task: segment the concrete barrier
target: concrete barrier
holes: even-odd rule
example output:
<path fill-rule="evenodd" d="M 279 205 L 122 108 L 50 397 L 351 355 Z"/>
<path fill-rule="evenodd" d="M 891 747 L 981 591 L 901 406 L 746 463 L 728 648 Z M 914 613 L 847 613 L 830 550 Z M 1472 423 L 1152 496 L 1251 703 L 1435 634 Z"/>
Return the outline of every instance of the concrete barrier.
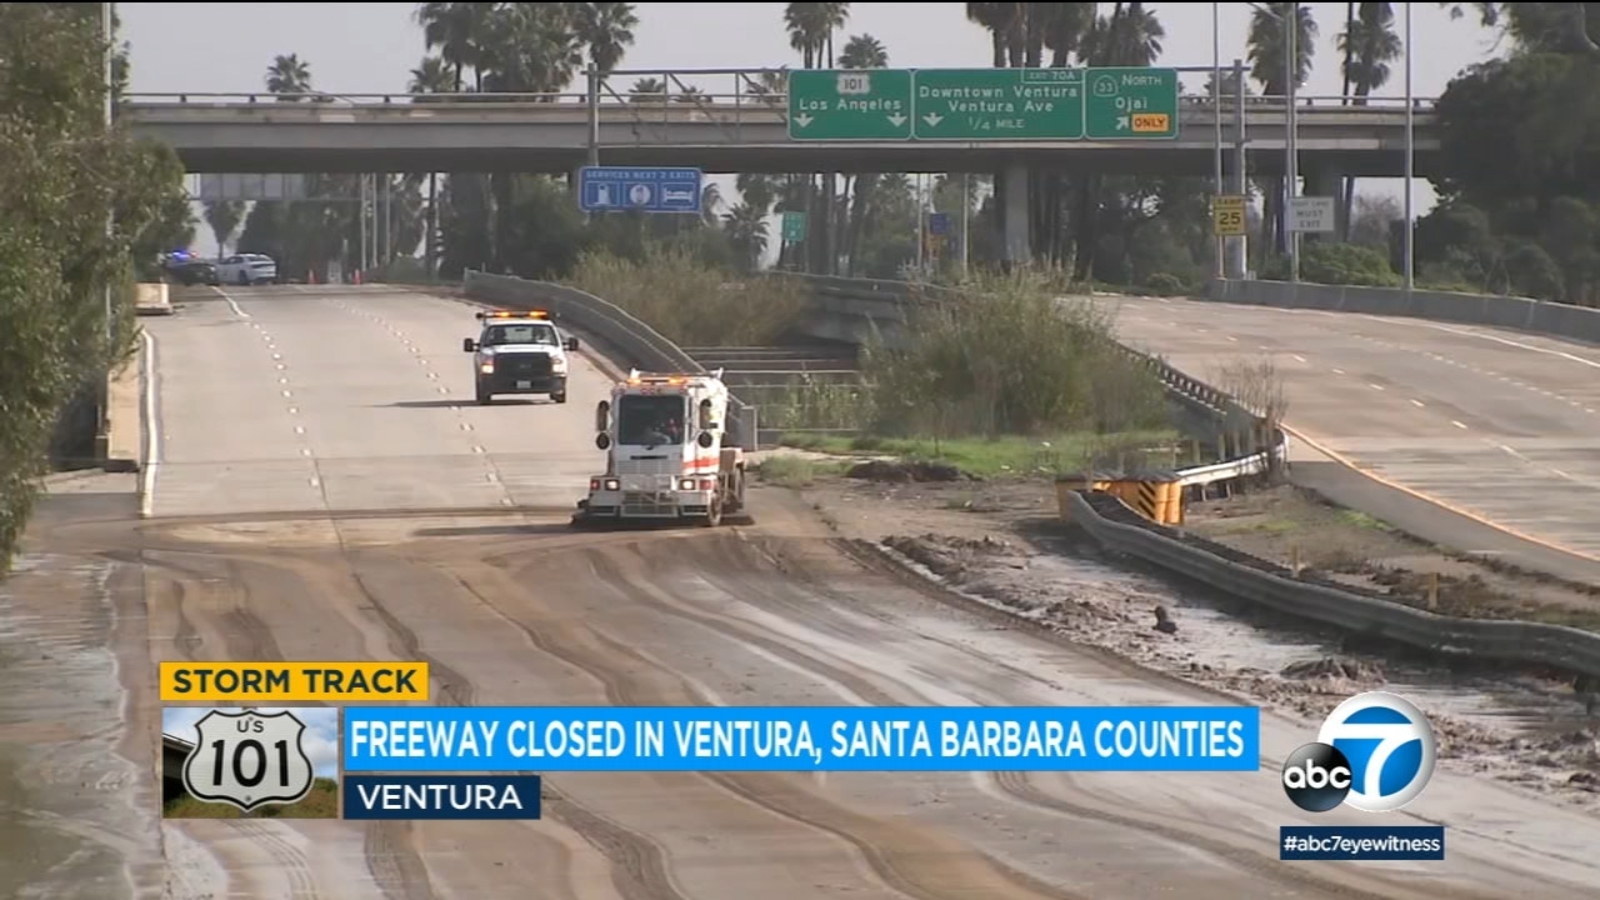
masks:
<path fill-rule="evenodd" d="M 468 299 L 507 309 L 546 309 L 563 326 L 580 331 L 604 344 L 603 350 L 619 365 L 660 372 L 705 372 L 703 368 L 681 349 L 649 326 L 613 304 L 593 295 L 566 286 L 467 270 L 462 287 Z M 735 397 L 734 417 L 741 445 L 748 451 L 758 450 L 759 410 Z"/>
<path fill-rule="evenodd" d="M 169 287 L 166 283 L 138 283 L 135 289 L 135 315 L 170 315 L 175 311 L 170 302 Z"/>
<path fill-rule="evenodd" d="M 1111 494 L 1064 491 L 1060 499 L 1067 519 L 1081 527 L 1102 546 L 1277 611 L 1367 637 L 1389 640 L 1440 654 L 1560 669 L 1600 678 L 1600 634 L 1564 626 L 1509 620 L 1468 619 L 1441 615 L 1386 599 L 1381 594 L 1293 573 L 1283 567 L 1181 531 L 1149 522 Z"/>
<path fill-rule="evenodd" d="M 1417 290 L 1408 293 L 1402 289 L 1251 280 L 1211 280 L 1200 299 L 1213 301 L 1291 309 L 1307 309 L 1417 318 L 1434 321 L 1507 328 L 1600 344 L 1600 309 L 1582 307 L 1518 297 Z"/>

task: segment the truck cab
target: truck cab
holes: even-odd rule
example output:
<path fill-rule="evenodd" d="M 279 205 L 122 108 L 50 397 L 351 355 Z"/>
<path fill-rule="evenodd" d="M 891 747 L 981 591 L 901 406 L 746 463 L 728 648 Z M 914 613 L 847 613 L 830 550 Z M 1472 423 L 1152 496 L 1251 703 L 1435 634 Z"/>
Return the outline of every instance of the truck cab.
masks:
<path fill-rule="evenodd" d="M 477 339 L 463 339 L 463 351 L 474 355 L 475 390 L 477 403 L 488 406 L 496 394 L 546 394 L 554 403 L 565 403 L 567 398 L 568 353 L 577 351 L 579 346 L 577 338 L 565 337 L 549 319 L 548 313 L 541 310 L 519 311 L 481 311 L 475 315 L 482 325 Z"/>
<path fill-rule="evenodd" d="M 605 474 L 590 479 L 588 500 L 581 502 L 577 521 L 642 519 L 698 521 L 713 527 L 721 523 L 723 515 L 743 510 L 745 463 L 742 450 L 729 433 L 727 415 L 730 396 L 719 371 L 711 374 L 646 374 L 635 371 L 613 389 L 610 399 L 596 405 L 596 446 L 608 454 Z"/>

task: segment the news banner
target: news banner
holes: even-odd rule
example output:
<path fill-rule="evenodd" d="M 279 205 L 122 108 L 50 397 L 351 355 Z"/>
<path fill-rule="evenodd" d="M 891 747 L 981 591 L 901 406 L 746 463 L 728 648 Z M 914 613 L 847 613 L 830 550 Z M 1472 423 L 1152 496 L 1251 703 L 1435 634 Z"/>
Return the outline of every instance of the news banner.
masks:
<path fill-rule="evenodd" d="M 429 669 L 426 662 L 162 662 L 159 675 L 163 706 L 164 817 L 181 818 L 222 814 L 309 818 L 432 820 L 539 819 L 542 776 L 549 773 L 670 771 L 883 772 L 1031 771 L 1224 773 L 1261 771 L 1260 714 L 1255 707 L 431 707 Z M 1281 790 L 1302 810 L 1321 813 L 1342 805 L 1382 812 L 1410 802 L 1432 774 L 1432 730 L 1417 739 L 1422 748 L 1389 755 L 1410 762 L 1410 796 L 1362 794 L 1362 774 L 1378 771 L 1386 788 L 1393 787 L 1395 762 L 1377 759 L 1357 768 L 1329 738 L 1332 716 L 1317 743 L 1301 746 L 1284 765 Z M 1443 828 L 1368 826 L 1285 826 L 1280 835 L 1280 859 L 1443 859 Z M 1388 695 L 1368 694 L 1349 700 L 1389 707 Z"/>

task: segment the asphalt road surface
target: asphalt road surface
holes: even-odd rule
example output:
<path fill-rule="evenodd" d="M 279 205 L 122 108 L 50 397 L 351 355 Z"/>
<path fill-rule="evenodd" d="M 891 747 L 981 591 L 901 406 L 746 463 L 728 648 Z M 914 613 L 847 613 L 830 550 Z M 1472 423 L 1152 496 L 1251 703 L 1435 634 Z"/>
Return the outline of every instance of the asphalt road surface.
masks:
<path fill-rule="evenodd" d="M 1565 576 L 1600 583 L 1600 348 L 1516 332 L 1411 319 L 1178 300 L 1130 299 L 1117 301 L 1119 335 L 1129 343 L 1160 354 L 1180 369 L 1214 382 L 1225 365 L 1271 359 L 1289 398 L 1286 422 L 1300 434 L 1393 483 L 1452 507 L 1457 515 L 1442 515 L 1400 492 L 1376 490 L 1300 440 L 1291 460 L 1332 493 L 1353 497 L 1358 507 L 1457 550 L 1496 554 Z M 1486 521 L 1530 540 L 1519 540 L 1482 526 Z"/>
<path fill-rule="evenodd" d="M 1593 898 L 1600 889 L 1600 821 L 1443 767 L 1411 810 L 1387 821 L 1449 825 L 1446 863 L 1279 863 L 1275 841 L 1280 824 L 1373 824 L 1365 813 L 1300 814 L 1277 786 L 1281 761 L 1317 727 L 1264 710 L 1262 771 L 1225 774 L 953 774 L 667 773 L 547 775 L 544 820 L 533 822 L 156 821 L 159 711 L 153 668 L 158 660 L 422 658 L 431 662 L 437 703 L 470 705 L 974 705 L 1214 704 L 1221 698 L 967 607 L 832 537 L 812 511 L 781 490 L 752 490 L 753 526 L 575 533 L 547 505 L 572 495 L 599 455 L 585 455 L 592 401 L 606 386 L 592 368 L 579 367 L 570 405 L 437 406 L 470 393 L 470 366 L 456 348 L 473 323 L 461 304 L 375 288 L 236 290 L 157 322 L 164 457 L 150 520 L 135 517 L 126 475 L 58 487 L 35 523 L 23 571 L 3 587 L 0 620 L 13 628 L 0 672 L 0 895 L 328 900 L 647 900 L 1061 898 Z"/>

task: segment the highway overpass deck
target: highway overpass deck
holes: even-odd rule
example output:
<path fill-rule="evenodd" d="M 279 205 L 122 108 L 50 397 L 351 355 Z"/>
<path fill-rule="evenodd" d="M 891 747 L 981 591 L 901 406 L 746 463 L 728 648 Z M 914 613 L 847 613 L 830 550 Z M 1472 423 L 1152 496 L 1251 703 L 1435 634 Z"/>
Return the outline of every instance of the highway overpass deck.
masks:
<path fill-rule="evenodd" d="M 606 165 L 697 166 L 710 173 L 802 171 L 990 171 L 1007 165 L 1040 164 L 1066 171 L 1208 175 L 1213 170 L 1216 114 L 1210 97 L 1180 97 L 1179 136 L 1171 141 L 790 141 L 784 94 L 684 94 L 641 99 L 607 95 L 591 104 L 586 95 L 320 95 L 286 103 L 271 95 L 129 94 L 117 113 L 137 135 L 171 144 L 190 172 L 518 171 L 569 172 L 586 163 L 592 142 Z M 1405 106 L 1372 98 L 1369 106 L 1340 106 L 1339 98 L 1306 97 L 1298 105 L 1298 139 L 1302 169 L 1366 177 L 1398 177 L 1404 173 Z M 1247 152 L 1251 174 L 1270 175 L 1282 172 L 1287 119 L 1282 98 L 1247 98 L 1244 114 Z M 1439 145 L 1431 99 L 1419 99 L 1413 117 L 1419 176 L 1427 176 Z M 1236 139 L 1237 104 L 1221 102 L 1223 144 L 1230 155 Z"/>

